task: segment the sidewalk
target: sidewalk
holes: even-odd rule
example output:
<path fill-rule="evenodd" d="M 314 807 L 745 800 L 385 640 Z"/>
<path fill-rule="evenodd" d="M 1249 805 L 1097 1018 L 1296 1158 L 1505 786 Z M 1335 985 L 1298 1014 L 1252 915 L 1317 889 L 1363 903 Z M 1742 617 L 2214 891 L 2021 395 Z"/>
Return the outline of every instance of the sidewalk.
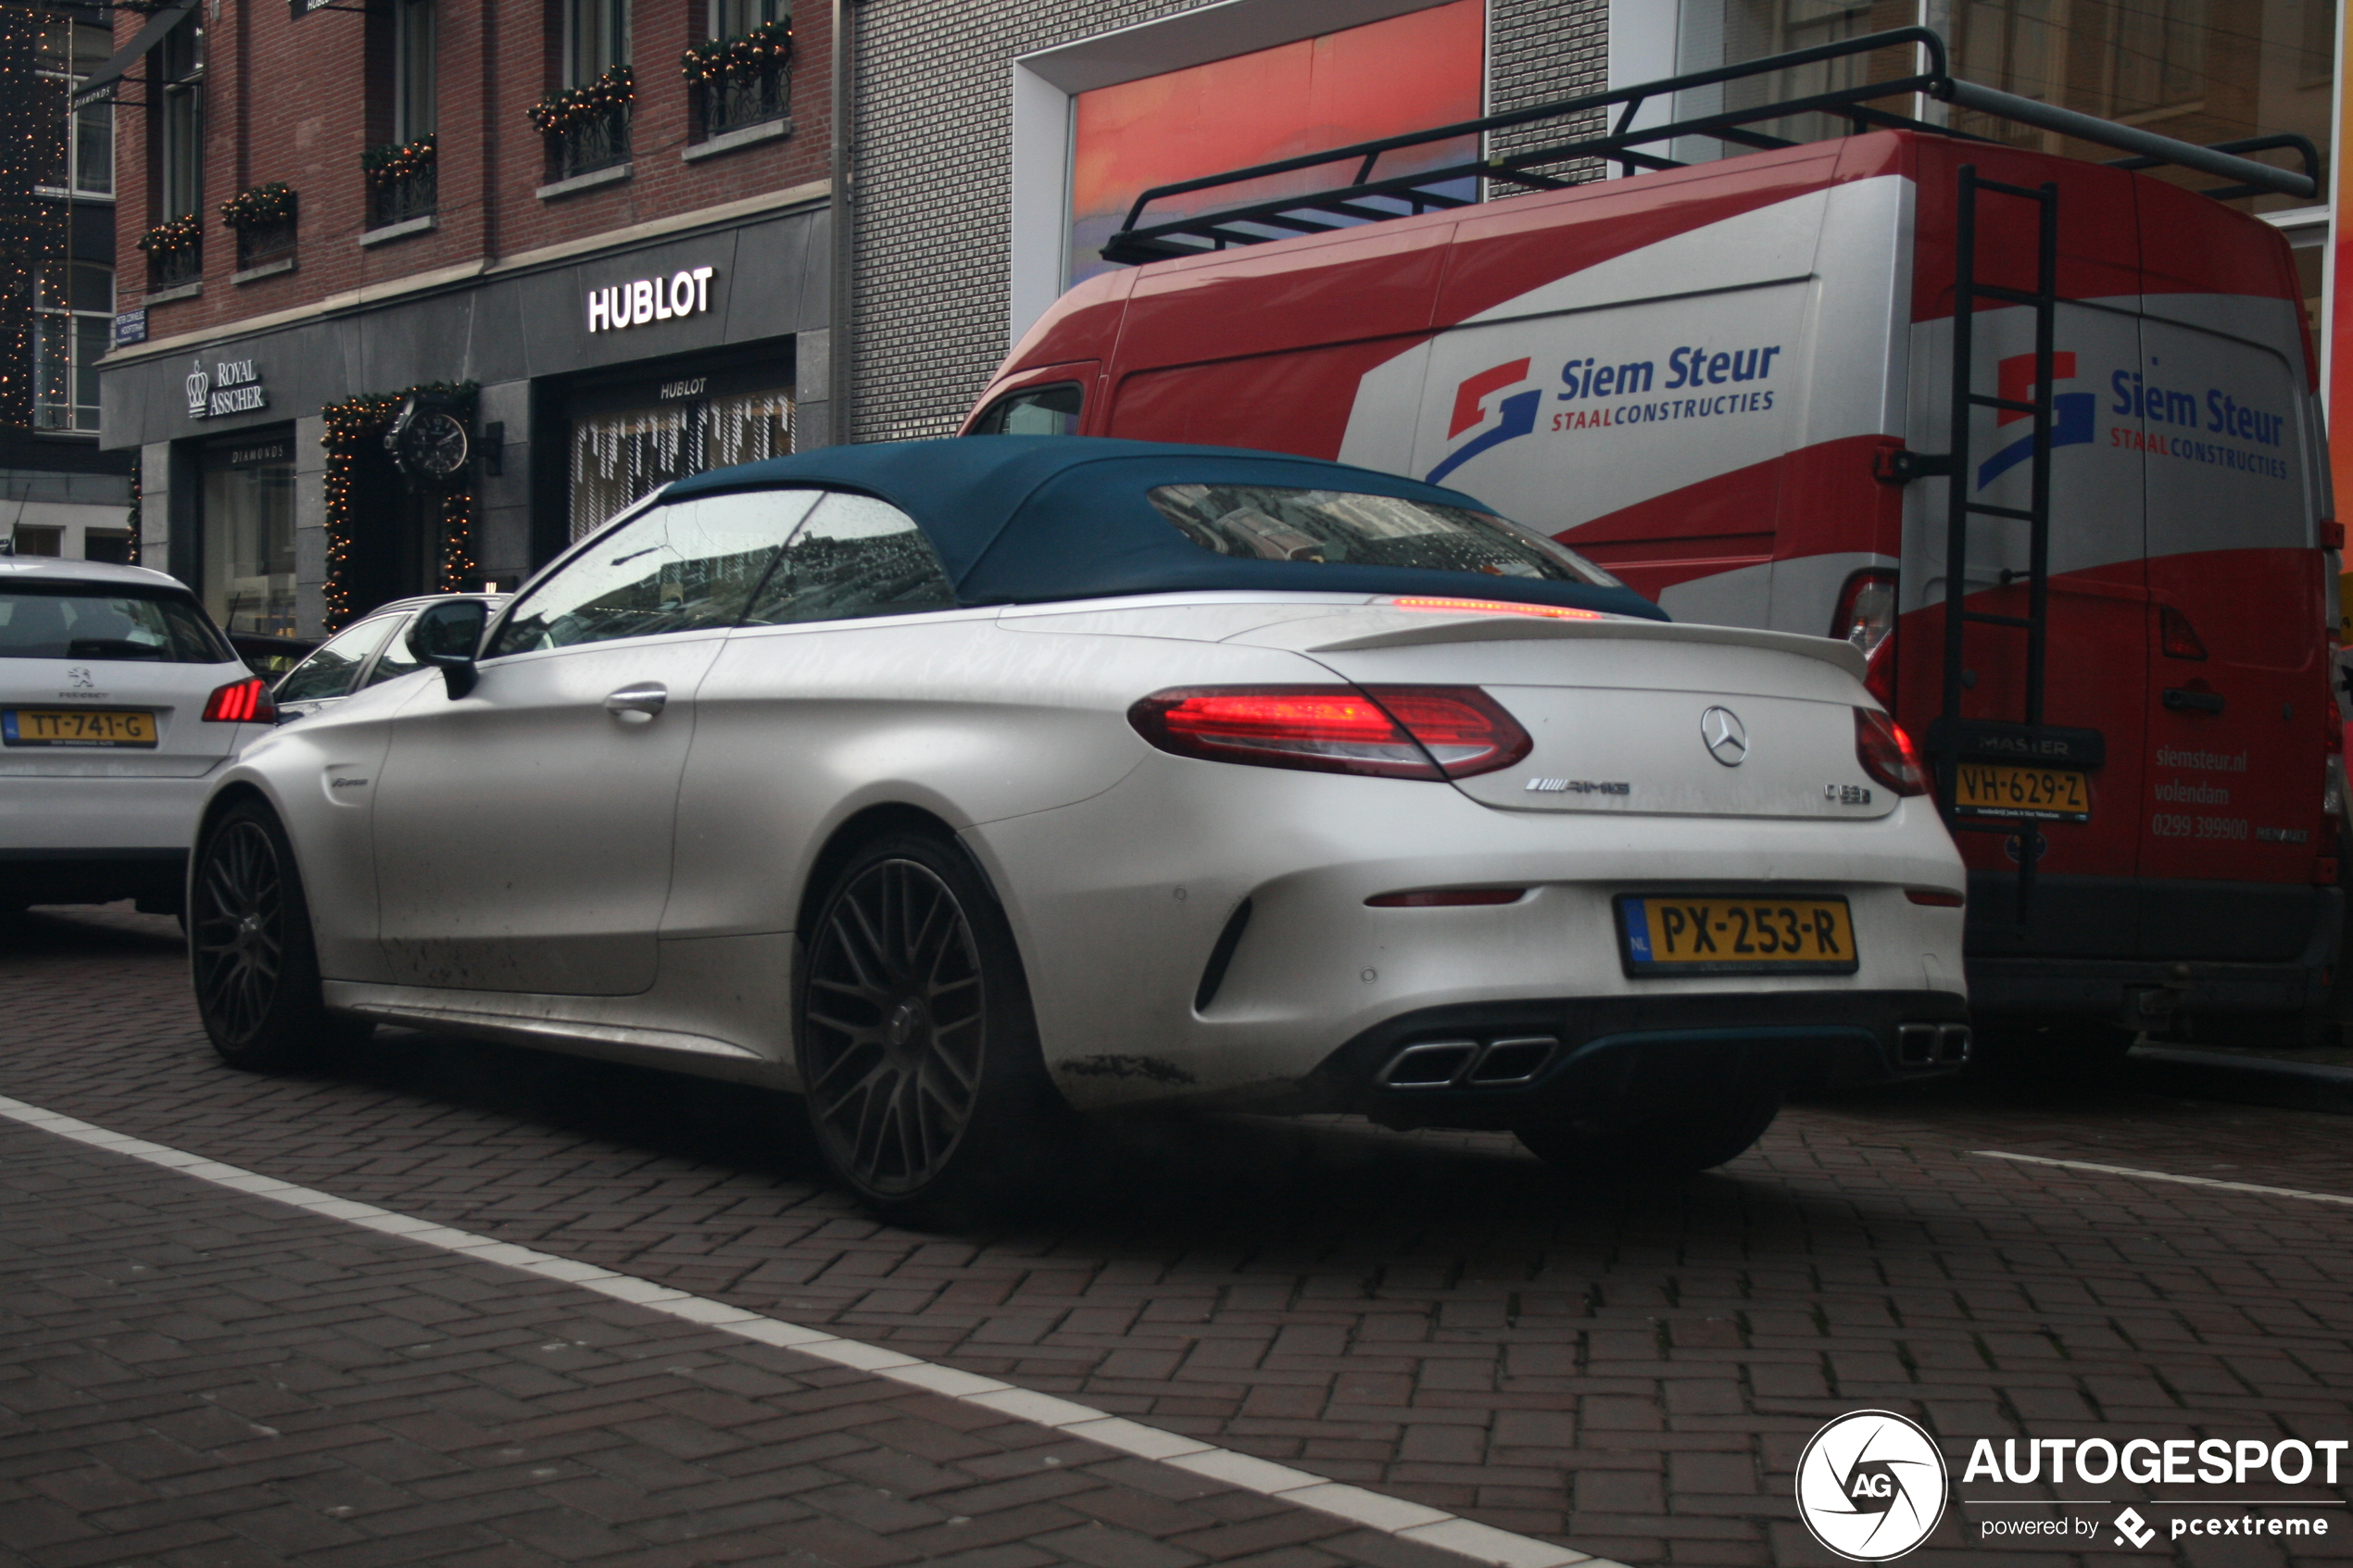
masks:
<path fill-rule="evenodd" d="M 290 1562 L 352 1568 L 766 1563 L 862 1568 L 923 1560 L 983 1568 L 1178 1568 L 1211 1561 L 1265 1568 L 1463 1568 L 1463 1559 L 976 1408 L 560 1284 L 283 1206 L 0 1121 L 0 1560 L 55 1568 L 125 1563 L 236 1568 Z"/>

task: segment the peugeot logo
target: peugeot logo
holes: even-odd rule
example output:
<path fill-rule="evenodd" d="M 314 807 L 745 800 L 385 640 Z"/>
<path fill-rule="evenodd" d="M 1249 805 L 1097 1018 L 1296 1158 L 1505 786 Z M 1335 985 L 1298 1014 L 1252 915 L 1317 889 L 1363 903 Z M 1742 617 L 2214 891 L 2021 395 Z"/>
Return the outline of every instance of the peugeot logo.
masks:
<path fill-rule="evenodd" d="M 1745 726 L 1736 714 L 1720 706 L 1709 708 L 1702 716 L 1701 728 L 1703 741 L 1710 754 L 1718 762 L 1728 767 L 1738 767 L 1745 759 L 1750 749 Z"/>

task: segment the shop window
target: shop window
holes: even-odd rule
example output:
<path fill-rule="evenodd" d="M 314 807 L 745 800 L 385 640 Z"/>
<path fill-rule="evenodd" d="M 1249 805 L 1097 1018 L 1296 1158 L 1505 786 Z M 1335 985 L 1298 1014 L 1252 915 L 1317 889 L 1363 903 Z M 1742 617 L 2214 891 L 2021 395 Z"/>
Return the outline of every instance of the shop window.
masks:
<path fill-rule="evenodd" d="M 112 269 L 95 264 L 52 262 L 42 267 L 37 281 L 33 363 L 34 422 L 37 429 L 96 433 L 99 427 L 97 361 L 107 352 L 115 301 Z"/>
<path fill-rule="evenodd" d="M 110 103 L 94 104 L 74 112 L 66 106 L 71 91 L 112 54 L 112 40 L 108 28 L 54 17 L 42 24 L 35 75 L 44 99 L 64 121 L 61 133 L 50 145 L 50 159 L 38 182 L 46 193 L 110 199 L 114 194 L 113 108 Z"/>
<path fill-rule="evenodd" d="M 713 394 L 609 411 L 575 413 L 571 431 L 571 538 L 583 538 L 635 500 L 676 478 L 711 469 L 786 455 L 792 450 L 793 406 L 789 392 L 771 388 Z"/>
<path fill-rule="evenodd" d="M 14 529 L 12 539 L 14 555 L 25 557 L 57 558 L 62 554 L 62 530 L 55 527 L 44 527 L 20 524 Z"/>
<path fill-rule="evenodd" d="M 294 495 L 295 483 L 291 437 L 274 441 L 246 436 L 204 454 L 200 493 L 199 577 L 201 597 L 216 621 L 226 630 L 292 635 L 296 628 Z"/>
<path fill-rule="evenodd" d="M 127 531 L 92 529 L 86 532 L 84 537 L 84 558 L 92 561 L 121 565 L 134 564 L 132 534 Z"/>

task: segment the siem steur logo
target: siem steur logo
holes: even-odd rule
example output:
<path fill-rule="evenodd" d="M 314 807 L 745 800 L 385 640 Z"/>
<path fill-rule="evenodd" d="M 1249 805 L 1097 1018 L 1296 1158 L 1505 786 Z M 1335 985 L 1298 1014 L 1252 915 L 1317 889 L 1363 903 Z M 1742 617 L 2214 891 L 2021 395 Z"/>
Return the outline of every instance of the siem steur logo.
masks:
<path fill-rule="evenodd" d="M 2094 442 L 2096 395 L 2089 392 L 2054 394 L 2051 444 L 2054 448 Z M 2031 402 L 2034 392 L 2034 354 L 2006 357 L 1997 362 L 1998 397 L 2009 402 Z M 1993 453 L 1979 466 L 1976 483 L 1981 490 L 2002 473 L 2032 457 L 2033 437 L 2031 432 Z M 2077 374 L 2077 355 L 2071 351 L 2053 353 L 2053 382 L 2074 380 Z M 2014 409 L 2001 409 L 1995 420 L 1997 429 L 2032 416 Z"/>
<path fill-rule="evenodd" d="M 1944 1509 L 1948 1486 L 1945 1463 L 1933 1439 L 1915 1423 L 1889 1411 L 1863 1411 L 1843 1415 L 1822 1427 L 1808 1443 L 1797 1465 L 1796 1498 L 1803 1520 L 1817 1540 L 1836 1555 L 1854 1562 L 1882 1562 L 1900 1557 L 1919 1547 L 1934 1529 Z"/>
<path fill-rule="evenodd" d="M 1504 397 L 1495 410 L 1495 423 L 1451 454 L 1426 476 L 1426 483 L 1436 483 L 1473 458 L 1506 441 L 1532 433 L 1544 392 L 1540 387 Z M 1524 358 L 1483 370 L 1462 381 L 1457 386 L 1449 422 L 1449 441 L 1481 424 L 1487 418 L 1486 397 L 1528 378 L 1531 360 Z"/>

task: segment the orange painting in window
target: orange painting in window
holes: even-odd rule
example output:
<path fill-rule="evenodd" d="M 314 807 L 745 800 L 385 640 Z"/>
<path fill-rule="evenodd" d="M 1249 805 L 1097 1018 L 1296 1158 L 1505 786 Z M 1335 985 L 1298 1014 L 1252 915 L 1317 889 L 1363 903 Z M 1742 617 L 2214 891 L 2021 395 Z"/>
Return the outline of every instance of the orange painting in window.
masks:
<path fill-rule="evenodd" d="M 1074 128 L 1070 282 L 1107 270 L 1098 252 L 1142 191 L 1152 186 L 1310 152 L 1475 119 L 1482 112 L 1484 0 L 1454 0 L 1448 4 L 1364 26 L 1077 94 Z M 1154 203 L 1151 217 L 1176 217 L 1252 194 L 1302 192 L 1346 182 L 1353 165 L 1333 165 L 1246 190 L 1226 186 L 1204 194 L 1202 207 L 1188 209 L 1182 201 Z M 1477 154 L 1472 138 L 1386 157 L 1376 173 L 1382 178 L 1466 161 Z"/>

